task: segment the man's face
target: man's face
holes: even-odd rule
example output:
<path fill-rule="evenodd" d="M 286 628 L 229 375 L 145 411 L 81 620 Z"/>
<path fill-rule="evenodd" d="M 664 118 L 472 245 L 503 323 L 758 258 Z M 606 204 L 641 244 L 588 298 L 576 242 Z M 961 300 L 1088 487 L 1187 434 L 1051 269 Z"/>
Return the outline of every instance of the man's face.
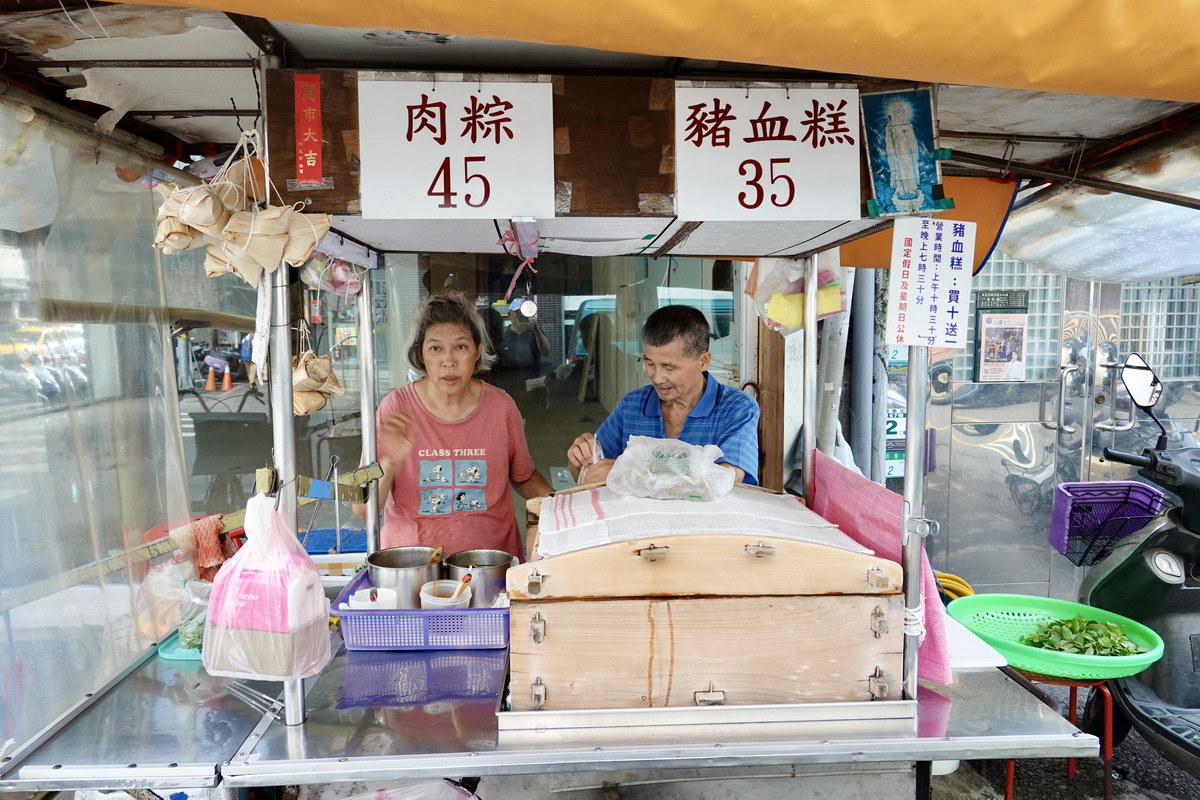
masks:
<path fill-rule="evenodd" d="M 678 338 L 663 346 L 644 345 L 644 369 L 661 402 L 698 401 L 704 386 L 704 373 L 711 360 L 711 353 L 705 352 L 697 357 L 685 355 L 683 340 Z"/>

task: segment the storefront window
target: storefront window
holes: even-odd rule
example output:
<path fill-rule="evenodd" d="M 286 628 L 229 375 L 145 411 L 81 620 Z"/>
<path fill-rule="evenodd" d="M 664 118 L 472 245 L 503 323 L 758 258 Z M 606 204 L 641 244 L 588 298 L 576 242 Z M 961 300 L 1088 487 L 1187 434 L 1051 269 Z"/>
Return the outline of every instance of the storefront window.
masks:
<path fill-rule="evenodd" d="M 544 253 L 537 259 L 537 274 L 520 276 L 508 301 L 504 297 L 518 262 L 512 258 L 455 254 L 387 254 L 382 277 L 388 302 L 385 323 L 375 330 L 380 396 L 410 380 L 404 356 L 416 303 L 431 292 L 455 289 L 472 296 L 504 352 L 501 361 L 485 379 L 512 395 L 526 421 L 526 433 L 535 463 L 557 489 L 574 485 L 566 469 L 565 452 L 577 434 L 595 430 L 625 393 L 648 382 L 641 365 L 640 327 L 648 315 L 661 306 L 678 303 L 695 307 L 703 312 L 711 328 L 712 375 L 724 383 L 740 385 L 740 303 L 735 303 L 731 262 L 710 259 L 588 258 Z M 514 299 L 529 297 L 538 307 L 533 321 L 544 340 L 541 345 L 524 316 L 510 312 Z"/>

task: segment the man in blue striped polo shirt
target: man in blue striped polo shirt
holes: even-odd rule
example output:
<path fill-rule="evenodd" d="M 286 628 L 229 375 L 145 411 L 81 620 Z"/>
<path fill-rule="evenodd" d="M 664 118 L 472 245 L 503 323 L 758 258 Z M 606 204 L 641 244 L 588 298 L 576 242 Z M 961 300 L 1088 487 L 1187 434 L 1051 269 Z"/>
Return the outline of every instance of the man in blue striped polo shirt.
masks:
<path fill-rule="evenodd" d="M 760 413 L 757 403 L 740 390 L 721 384 L 706 371 L 711 359 L 708 322 L 697 308 L 675 304 L 655 310 L 642 326 L 643 364 L 651 384 L 626 394 L 596 432 L 579 435 L 568 450 L 570 472 L 578 480 L 582 470 L 588 483 L 605 480 L 617 455 L 625 450 L 630 435 L 678 439 L 696 445 L 716 444 L 723 451 L 719 463 L 735 472 L 737 481 L 756 485 L 759 454 L 757 427 Z"/>

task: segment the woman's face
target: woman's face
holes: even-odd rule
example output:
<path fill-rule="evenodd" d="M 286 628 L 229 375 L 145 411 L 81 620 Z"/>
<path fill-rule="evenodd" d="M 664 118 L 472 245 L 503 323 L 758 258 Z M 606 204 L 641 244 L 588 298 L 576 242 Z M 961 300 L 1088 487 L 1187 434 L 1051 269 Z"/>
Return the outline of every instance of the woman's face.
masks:
<path fill-rule="evenodd" d="M 460 325 L 452 323 L 437 323 L 427 328 L 422 346 L 422 357 L 426 372 L 433 386 L 450 396 L 466 390 L 470 384 L 480 353 L 471 331 Z"/>

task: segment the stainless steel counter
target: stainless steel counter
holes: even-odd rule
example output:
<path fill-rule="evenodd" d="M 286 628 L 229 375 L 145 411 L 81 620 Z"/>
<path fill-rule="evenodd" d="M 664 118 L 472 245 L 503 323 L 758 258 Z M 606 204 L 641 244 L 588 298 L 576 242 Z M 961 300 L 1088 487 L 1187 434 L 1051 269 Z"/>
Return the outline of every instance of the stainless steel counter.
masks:
<path fill-rule="evenodd" d="M 0 782 L 0 791 L 25 791 L 135 788 L 161 789 L 214 787 L 219 781 L 219 765 L 230 758 L 264 717 L 264 712 L 228 692 L 233 680 L 209 676 L 198 661 L 168 661 L 153 655 L 40 747 L 12 767 Z M 250 688 L 277 697 L 281 685 L 255 682 Z M 261 705 L 261 700 L 239 687 L 234 690 Z"/>
<path fill-rule="evenodd" d="M 664 742 L 660 737 L 566 746 L 555 741 L 509 743 L 499 736 L 495 709 L 504 671 L 504 651 L 458 651 L 394 653 L 340 651 L 308 693 L 308 720 L 302 728 L 287 729 L 279 723 L 264 724 L 250 743 L 219 769 L 226 784 L 236 786 L 375 781 L 437 776 L 496 775 L 822 764 L 843 764 L 1017 757 L 1080 757 L 1098 754 L 1098 739 L 1080 733 L 1046 705 L 996 669 L 959 672 L 954 686 L 921 685 L 915 732 L 865 735 L 861 732 L 809 741 L 763 731 L 764 726 L 745 725 L 745 732 L 716 741 Z"/>
<path fill-rule="evenodd" d="M 322 674 L 308 683 L 308 720 L 294 729 L 238 698 L 247 692 L 234 681 L 208 676 L 198 662 L 165 661 L 153 656 L 46 743 L 15 765 L 0 782 L 2 791 L 144 788 L 155 789 L 213 787 L 220 780 L 228 787 L 410 778 L 687 769 L 885 763 L 983 758 L 1088 756 L 1098 754 L 1098 739 L 1080 733 L 1006 675 L 995 669 L 959 672 L 954 686 L 921 685 L 914 731 L 864 732 L 862 725 L 806 739 L 768 725 L 747 724 L 742 731 L 668 739 L 647 734 L 642 741 L 625 730 L 619 738 L 605 739 L 601 731 L 584 746 L 529 735 L 512 742 L 499 733 L 495 707 L 505 671 L 505 651 L 347 652 L 342 648 Z M 281 685 L 262 683 L 251 687 L 276 697 Z"/>

